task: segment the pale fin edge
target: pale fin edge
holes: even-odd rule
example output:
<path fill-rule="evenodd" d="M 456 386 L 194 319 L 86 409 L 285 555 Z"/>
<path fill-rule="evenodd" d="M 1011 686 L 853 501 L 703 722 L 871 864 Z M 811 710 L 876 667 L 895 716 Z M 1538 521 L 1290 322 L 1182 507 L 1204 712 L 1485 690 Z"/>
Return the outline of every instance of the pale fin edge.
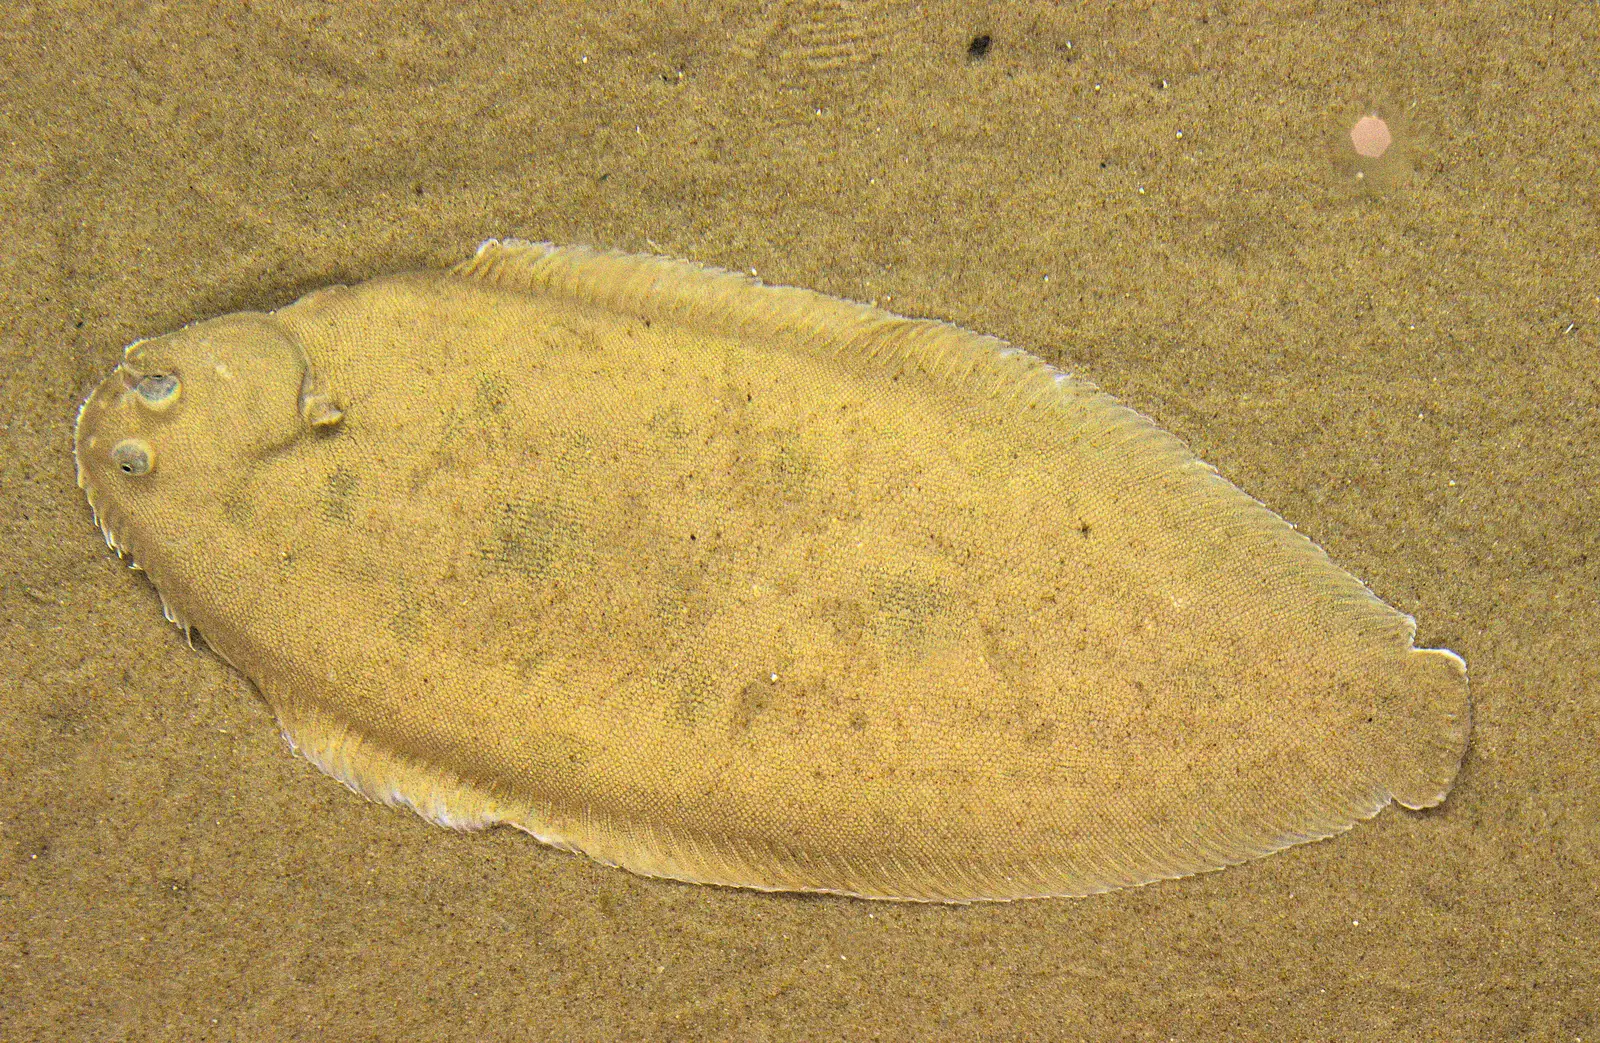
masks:
<path fill-rule="evenodd" d="M 821 892 L 877 900 L 961 903 L 1052 897 L 1078 897 L 1216 870 L 1346 831 L 1358 821 L 1371 818 L 1390 802 L 1390 794 L 1353 780 L 1344 793 L 1326 795 L 1319 809 L 1287 808 L 1225 831 L 1213 823 L 1196 823 L 1189 835 L 1139 847 L 1109 846 L 1067 864 L 1034 859 L 992 868 L 954 858 L 848 857 L 810 854 L 769 843 L 699 837 L 638 824 L 620 825 L 601 812 L 557 819 L 525 801 L 499 796 L 452 773 L 384 749 L 319 710 L 303 707 L 278 714 L 284 736 L 297 752 L 356 793 L 386 805 L 410 808 L 438 826 L 471 831 L 505 823 L 545 843 L 644 876 L 765 891 Z"/>

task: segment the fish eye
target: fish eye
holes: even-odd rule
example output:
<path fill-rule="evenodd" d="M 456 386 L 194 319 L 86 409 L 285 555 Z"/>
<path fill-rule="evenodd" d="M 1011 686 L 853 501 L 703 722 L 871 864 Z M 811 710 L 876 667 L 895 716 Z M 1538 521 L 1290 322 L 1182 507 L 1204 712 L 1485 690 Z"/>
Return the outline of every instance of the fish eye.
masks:
<path fill-rule="evenodd" d="M 134 393 L 149 407 L 159 410 L 169 407 L 177 401 L 182 386 L 176 375 L 168 373 L 158 373 L 144 376 L 133 387 Z"/>
<path fill-rule="evenodd" d="M 111 449 L 111 460 L 123 474 L 131 476 L 140 476 L 148 474 L 154 468 L 154 450 L 146 443 L 137 439 L 125 439 Z"/>

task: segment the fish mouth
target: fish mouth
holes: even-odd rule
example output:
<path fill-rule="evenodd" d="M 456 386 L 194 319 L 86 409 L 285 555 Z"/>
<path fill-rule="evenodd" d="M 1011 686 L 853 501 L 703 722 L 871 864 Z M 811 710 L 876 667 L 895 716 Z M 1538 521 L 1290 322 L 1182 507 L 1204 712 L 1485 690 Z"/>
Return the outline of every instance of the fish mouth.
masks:
<path fill-rule="evenodd" d="M 126 519 L 108 505 L 97 501 L 95 487 L 92 483 L 80 481 L 91 509 L 91 513 L 102 534 L 108 548 L 112 550 L 134 570 L 145 573 L 160 599 L 165 619 L 181 630 L 190 646 L 194 647 L 194 627 L 187 617 L 167 594 L 167 586 L 156 571 L 152 571 L 148 559 L 127 534 L 128 530 Z"/>
<path fill-rule="evenodd" d="M 186 641 L 192 646 L 194 628 L 168 595 L 167 586 L 152 568 L 149 556 L 132 538 L 130 520 L 110 502 L 104 490 L 94 479 L 85 457 L 104 417 L 117 406 L 121 398 L 139 378 L 124 364 L 97 386 L 80 406 L 74 430 L 74 456 L 78 487 L 84 492 L 93 519 L 108 546 L 133 569 L 145 573 L 161 600 L 164 617 L 184 632 Z"/>
<path fill-rule="evenodd" d="M 96 523 L 100 528 L 108 546 L 122 556 L 132 557 L 125 535 L 126 523 L 105 500 L 101 489 L 92 478 L 86 457 L 105 416 L 115 403 L 116 385 L 127 383 L 120 365 L 113 374 L 101 382 L 80 405 L 74 427 L 74 456 L 77 484 L 85 495 Z"/>

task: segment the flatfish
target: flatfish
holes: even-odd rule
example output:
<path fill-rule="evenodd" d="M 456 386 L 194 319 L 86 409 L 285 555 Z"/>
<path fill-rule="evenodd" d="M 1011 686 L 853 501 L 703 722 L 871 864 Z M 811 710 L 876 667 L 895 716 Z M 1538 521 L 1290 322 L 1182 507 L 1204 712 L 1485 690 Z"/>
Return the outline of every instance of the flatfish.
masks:
<path fill-rule="evenodd" d="M 550 844 L 646 875 L 724 885 L 942 902 L 1083 895 L 1211 870 L 1342 831 L 1393 802 L 1425 809 L 1447 796 L 1469 736 L 1466 666 L 1452 651 L 1414 648 L 1414 624 L 1155 424 L 1089 384 L 993 337 L 681 261 L 515 241 L 490 241 L 457 267 L 318 290 L 275 312 L 231 314 L 137 343 L 82 406 L 74 439 L 79 480 L 109 544 L 147 572 L 170 618 L 247 676 L 266 698 L 294 749 L 357 792 L 460 830 L 508 823 Z"/>

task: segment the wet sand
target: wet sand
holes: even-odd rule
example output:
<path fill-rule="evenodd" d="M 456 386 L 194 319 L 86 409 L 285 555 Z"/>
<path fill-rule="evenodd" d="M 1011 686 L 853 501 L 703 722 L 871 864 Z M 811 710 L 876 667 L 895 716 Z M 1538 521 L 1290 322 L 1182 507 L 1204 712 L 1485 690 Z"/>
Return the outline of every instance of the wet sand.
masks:
<path fill-rule="evenodd" d="M 931 1039 L 1592 1039 L 1600 1037 L 1600 605 L 1599 85 L 1600 15 L 1577 5 L 1334 7 L 1301 21 L 1268 4 L 1115 15 L 1029 4 L 734 6 L 293 5 L 0 11 L 0 327 L 5 555 L 0 617 L 0 1037 L 6 1040 Z M 506 830 L 463 836 L 359 799 L 290 753 L 251 685 L 163 621 L 154 590 L 105 549 L 75 486 L 69 439 L 77 405 L 132 340 L 224 311 L 278 307 L 315 286 L 459 260 L 483 238 L 506 235 L 667 252 L 997 333 L 1085 376 L 1156 419 L 1419 622 L 1419 644 L 1455 648 L 1472 670 L 1476 731 L 1454 794 L 1432 813 L 1389 811 L 1345 835 L 1214 874 L 1084 899 L 948 908 L 757 894 L 637 879 Z M 1369 112 L 1394 128 L 1390 153 L 1363 161 L 1344 135 Z"/>

